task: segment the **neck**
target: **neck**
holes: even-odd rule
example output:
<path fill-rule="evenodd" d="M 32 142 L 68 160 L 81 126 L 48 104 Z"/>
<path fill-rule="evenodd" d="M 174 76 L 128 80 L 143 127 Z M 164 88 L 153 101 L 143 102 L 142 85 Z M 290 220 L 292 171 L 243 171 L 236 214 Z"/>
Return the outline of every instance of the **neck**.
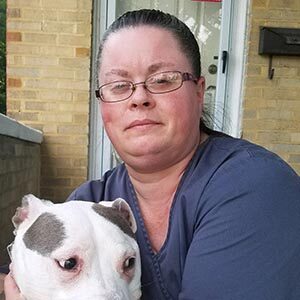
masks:
<path fill-rule="evenodd" d="M 128 165 L 126 165 L 130 178 L 137 194 L 138 198 L 140 202 L 153 203 L 155 206 L 157 203 L 162 204 L 166 201 L 172 201 L 173 196 L 176 191 L 177 187 L 184 172 L 196 150 L 198 146 L 198 142 L 190 153 L 182 159 L 176 163 L 170 166 L 147 173 L 148 172 L 142 172 Z M 204 142 L 208 136 L 202 133 L 200 143 Z"/>

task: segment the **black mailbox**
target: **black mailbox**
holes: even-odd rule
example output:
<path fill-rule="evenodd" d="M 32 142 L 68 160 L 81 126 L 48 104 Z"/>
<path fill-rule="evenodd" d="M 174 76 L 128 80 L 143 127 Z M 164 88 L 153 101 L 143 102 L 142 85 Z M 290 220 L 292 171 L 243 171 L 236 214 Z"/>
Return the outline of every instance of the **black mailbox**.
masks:
<path fill-rule="evenodd" d="M 259 50 L 259 54 L 264 55 L 270 55 L 269 70 L 269 78 L 271 79 L 273 78 L 274 70 L 271 66 L 272 64 L 272 55 L 285 55 L 289 56 L 294 55 L 300 55 L 300 29 L 296 28 L 287 28 L 265 27 L 260 27 Z"/>

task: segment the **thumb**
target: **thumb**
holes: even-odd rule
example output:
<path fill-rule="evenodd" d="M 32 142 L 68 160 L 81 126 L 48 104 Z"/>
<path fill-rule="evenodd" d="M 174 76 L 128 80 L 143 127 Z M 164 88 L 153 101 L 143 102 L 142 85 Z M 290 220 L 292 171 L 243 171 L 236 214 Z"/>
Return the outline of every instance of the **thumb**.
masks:
<path fill-rule="evenodd" d="M 24 300 L 17 285 L 15 281 L 11 275 L 11 273 L 10 273 L 5 277 L 4 282 L 4 287 L 5 299 L 8 300 Z"/>

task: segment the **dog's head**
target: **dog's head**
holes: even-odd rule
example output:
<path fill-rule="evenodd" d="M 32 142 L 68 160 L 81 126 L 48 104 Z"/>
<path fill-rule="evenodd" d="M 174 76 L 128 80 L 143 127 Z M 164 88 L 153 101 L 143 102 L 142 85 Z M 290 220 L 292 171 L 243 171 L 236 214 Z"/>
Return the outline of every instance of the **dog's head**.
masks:
<path fill-rule="evenodd" d="M 26 195 L 22 201 L 22 206 L 18 208 L 12 220 L 15 226 L 16 235 L 12 251 L 13 274 L 22 293 L 27 300 L 41 299 L 45 300 L 52 299 L 58 300 L 79 299 L 139 299 L 141 295 L 140 286 L 141 265 L 138 246 L 135 240 L 136 223 L 129 205 L 122 198 L 97 204 L 83 201 L 73 201 L 60 204 L 54 204 L 49 201 L 40 200 L 32 195 Z"/>

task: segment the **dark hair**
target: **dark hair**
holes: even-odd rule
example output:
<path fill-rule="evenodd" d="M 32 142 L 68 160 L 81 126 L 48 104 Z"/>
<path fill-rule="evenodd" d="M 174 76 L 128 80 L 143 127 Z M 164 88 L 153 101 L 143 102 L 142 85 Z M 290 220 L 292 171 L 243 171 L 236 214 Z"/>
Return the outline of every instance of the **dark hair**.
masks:
<path fill-rule="evenodd" d="M 187 25 L 174 16 L 159 10 L 149 9 L 140 9 L 142 10 L 129 11 L 123 14 L 112 23 L 105 33 L 101 41 L 97 57 L 97 77 L 101 61 L 101 56 L 104 45 L 110 34 L 118 31 L 123 28 L 134 27 L 145 25 L 154 26 L 170 31 L 179 43 L 181 49 L 186 56 L 191 65 L 193 74 L 198 78 L 201 74 L 201 63 L 199 47 L 197 42 L 193 34 L 190 30 Z"/>
<path fill-rule="evenodd" d="M 201 58 L 198 43 L 193 34 L 186 24 L 173 15 L 154 9 L 139 9 L 141 10 L 128 11 L 115 20 L 106 31 L 100 43 L 97 56 L 96 69 L 96 84 L 99 84 L 98 80 L 99 70 L 101 66 L 101 56 L 104 45 L 110 34 L 118 31 L 124 28 L 142 26 L 144 25 L 157 27 L 169 31 L 175 38 L 177 40 L 182 51 L 186 56 L 192 68 L 193 75 L 199 78 L 201 75 Z M 214 132 L 206 126 L 202 118 L 201 117 L 200 124 L 201 129 L 208 134 L 212 134 Z"/>

